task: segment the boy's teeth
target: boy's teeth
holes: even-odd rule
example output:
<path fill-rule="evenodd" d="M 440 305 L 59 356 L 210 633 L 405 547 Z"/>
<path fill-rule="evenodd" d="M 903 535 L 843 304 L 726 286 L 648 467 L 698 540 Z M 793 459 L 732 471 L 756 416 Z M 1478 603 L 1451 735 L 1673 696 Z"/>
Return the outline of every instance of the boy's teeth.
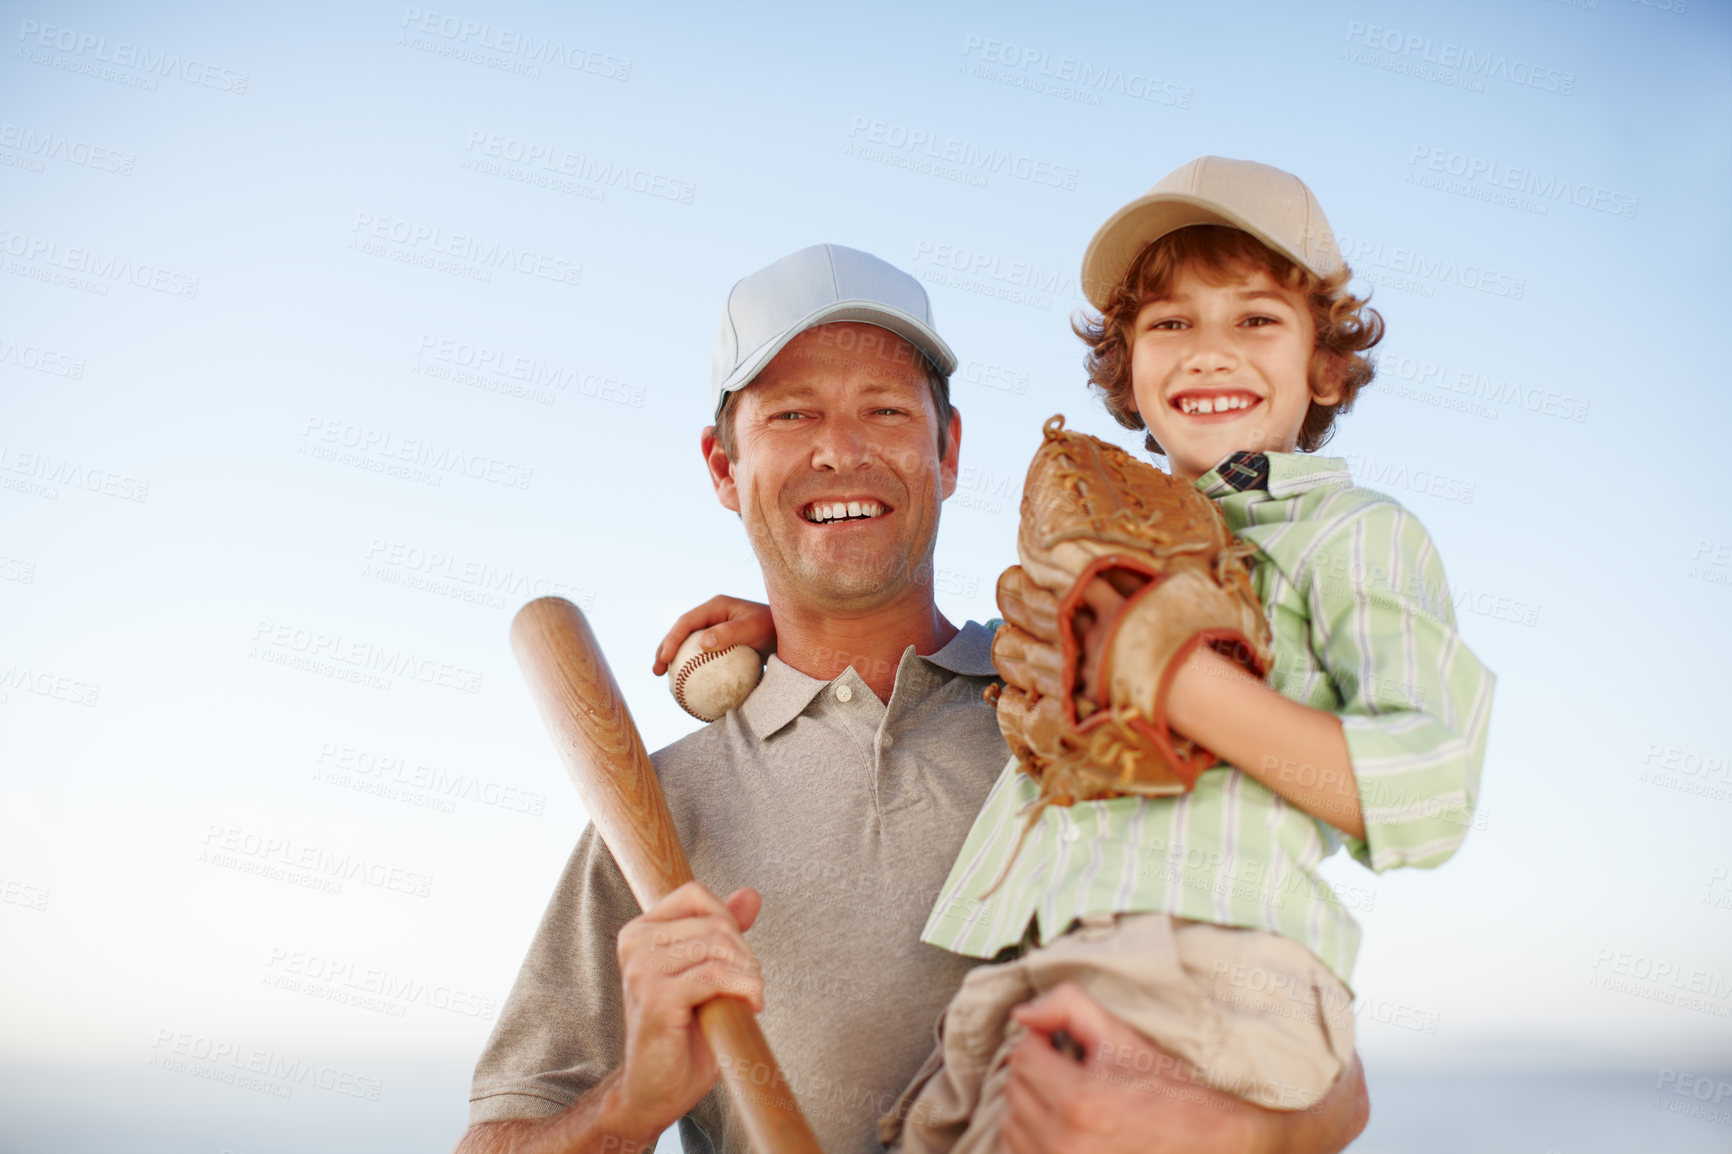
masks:
<path fill-rule="evenodd" d="M 1188 414 L 1207 414 L 1251 407 L 1251 401 L 1247 398 L 1235 396 L 1231 397 L 1222 396 L 1213 398 L 1205 397 L 1181 397 L 1180 406 L 1182 412 Z"/>

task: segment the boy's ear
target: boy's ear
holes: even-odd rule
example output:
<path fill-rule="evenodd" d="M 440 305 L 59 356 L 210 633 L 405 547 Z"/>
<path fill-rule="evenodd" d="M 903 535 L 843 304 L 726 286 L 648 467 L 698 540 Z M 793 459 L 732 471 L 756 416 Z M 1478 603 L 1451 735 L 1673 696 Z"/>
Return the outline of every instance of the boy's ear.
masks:
<path fill-rule="evenodd" d="M 1345 381 L 1348 367 L 1344 357 L 1318 348 L 1314 353 L 1310 368 L 1309 379 L 1313 403 L 1325 405 L 1335 405 L 1341 403 L 1345 390 Z"/>
<path fill-rule="evenodd" d="M 1143 427 L 1147 426 L 1143 419 L 1130 375 L 1127 371 L 1124 375 L 1124 382 L 1122 398 L 1107 406 L 1109 411 L 1113 411 L 1115 405 L 1128 416 L 1134 417 L 1143 422 Z"/>

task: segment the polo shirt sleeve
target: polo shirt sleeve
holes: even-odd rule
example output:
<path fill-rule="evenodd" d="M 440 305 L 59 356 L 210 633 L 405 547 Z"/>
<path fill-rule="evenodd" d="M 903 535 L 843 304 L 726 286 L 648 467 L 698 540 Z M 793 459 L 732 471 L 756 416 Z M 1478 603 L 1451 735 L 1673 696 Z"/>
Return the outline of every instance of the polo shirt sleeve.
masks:
<path fill-rule="evenodd" d="M 1366 838 L 1342 837 L 1351 855 L 1378 873 L 1399 866 L 1433 867 L 1450 858 L 1473 823 L 1495 679 L 1460 638 L 1442 565 L 1429 535 L 1417 518 L 1393 501 L 1379 498 L 1322 539 L 1315 554 L 1310 591 L 1313 648 L 1342 703 L 1339 712 L 1362 807 Z"/>
<path fill-rule="evenodd" d="M 470 1098 L 470 1123 L 546 1117 L 563 1111 L 621 1064 L 625 1037 L 621 984 L 616 954 L 618 930 L 641 911 L 610 852 L 590 824 L 583 833 L 569 861 L 475 1070 Z M 720 1130 L 714 1092 L 703 1100 L 682 1126 L 683 1132 L 694 1120 L 719 1139 Z"/>

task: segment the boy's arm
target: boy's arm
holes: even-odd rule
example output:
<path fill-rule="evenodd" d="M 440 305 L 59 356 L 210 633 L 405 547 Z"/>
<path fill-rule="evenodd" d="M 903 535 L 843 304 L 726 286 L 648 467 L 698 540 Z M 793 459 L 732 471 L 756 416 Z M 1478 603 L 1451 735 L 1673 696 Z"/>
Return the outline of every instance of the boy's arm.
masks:
<path fill-rule="evenodd" d="M 1363 841 L 1366 834 L 1357 781 L 1341 723 L 1335 714 L 1303 705 L 1275 692 L 1235 663 L 1204 647 L 1192 653 L 1175 674 L 1167 701 L 1167 716 L 1172 729 L 1203 745 L 1220 758 L 1243 771 L 1298 808 Z"/>
<path fill-rule="evenodd" d="M 776 633 L 769 605 L 725 595 L 718 595 L 680 616 L 658 646 L 652 672 L 657 676 L 664 675 L 687 635 L 699 630 L 709 630 L 702 646 L 705 650 L 724 650 L 736 644 L 744 644 L 766 657 L 775 650 Z"/>
<path fill-rule="evenodd" d="M 1292 575 L 1295 586 L 1305 591 L 1309 621 L 1308 645 L 1342 705 L 1335 713 L 1309 707 L 1248 681 L 1212 653 L 1186 662 L 1174 679 L 1168 711 L 1173 728 L 1206 746 L 1292 803 L 1344 831 L 1352 854 L 1375 870 L 1440 864 L 1456 850 L 1473 820 L 1495 679 L 1459 637 L 1443 569 L 1430 538 L 1418 519 L 1391 501 L 1368 506 L 1312 550 L 1306 571 Z M 1303 691 L 1306 673 L 1278 667 L 1274 679 L 1293 678 L 1293 689 Z"/>

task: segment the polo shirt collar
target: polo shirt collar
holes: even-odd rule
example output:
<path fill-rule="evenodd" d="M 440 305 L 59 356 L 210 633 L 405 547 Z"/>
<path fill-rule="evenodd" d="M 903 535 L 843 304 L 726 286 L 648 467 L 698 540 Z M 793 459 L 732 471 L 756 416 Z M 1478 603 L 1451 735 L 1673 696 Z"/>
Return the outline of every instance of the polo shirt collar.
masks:
<path fill-rule="evenodd" d="M 739 708 L 744 719 L 758 740 L 764 740 L 798 717 L 822 690 L 832 683 L 809 676 L 788 665 L 775 655 L 770 655 L 762 681 Z M 968 621 L 951 641 L 934 654 L 915 657 L 930 665 L 954 674 L 979 677 L 995 677 L 991 656 L 992 631 L 977 622 Z"/>
<path fill-rule="evenodd" d="M 768 659 L 762 680 L 740 707 L 741 714 L 757 738 L 763 740 L 786 725 L 801 713 L 828 683 L 799 672 L 773 654 Z"/>
<path fill-rule="evenodd" d="M 997 677 L 991 656 L 993 630 L 975 621 L 967 621 L 953 639 L 937 652 L 922 659 L 937 667 L 962 676 Z"/>

